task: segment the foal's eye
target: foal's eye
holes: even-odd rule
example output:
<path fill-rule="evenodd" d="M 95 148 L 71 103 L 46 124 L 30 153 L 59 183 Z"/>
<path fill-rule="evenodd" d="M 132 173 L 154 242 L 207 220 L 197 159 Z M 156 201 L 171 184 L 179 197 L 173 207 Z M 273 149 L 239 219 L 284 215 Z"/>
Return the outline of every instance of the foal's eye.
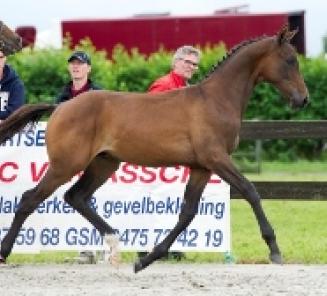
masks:
<path fill-rule="evenodd" d="M 296 57 L 292 56 L 293 57 L 290 57 L 286 59 L 286 63 L 290 66 L 294 66 L 297 65 L 297 61 Z"/>

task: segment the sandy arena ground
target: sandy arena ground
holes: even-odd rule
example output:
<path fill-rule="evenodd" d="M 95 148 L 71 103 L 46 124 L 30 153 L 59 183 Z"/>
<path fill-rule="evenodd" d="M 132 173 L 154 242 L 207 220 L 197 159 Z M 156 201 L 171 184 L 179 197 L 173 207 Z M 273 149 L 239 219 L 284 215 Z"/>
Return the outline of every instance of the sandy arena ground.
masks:
<path fill-rule="evenodd" d="M 139 273 L 134 275 L 131 265 L 122 265 L 118 270 L 108 265 L 80 265 L 76 264 L 68 265 L 0 265 L 0 296 L 16 296 L 31 295 L 35 296 L 98 295 L 130 296 L 135 295 L 149 296 L 172 295 L 176 296 L 183 295 L 191 296 L 200 295 L 220 295 L 224 296 L 235 295 L 249 295 L 258 296 L 265 295 L 314 296 L 327 295 L 327 266 L 323 265 L 308 266 L 300 265 L 242 265 L 202 264 L 182 264 L 156 263 Z"/>

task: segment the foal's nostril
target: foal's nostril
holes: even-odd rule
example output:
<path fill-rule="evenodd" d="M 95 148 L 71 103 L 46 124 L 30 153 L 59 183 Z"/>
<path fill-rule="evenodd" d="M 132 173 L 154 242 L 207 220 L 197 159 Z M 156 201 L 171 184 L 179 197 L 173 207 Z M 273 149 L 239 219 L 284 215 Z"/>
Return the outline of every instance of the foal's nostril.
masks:
<path fill-rule="evenodd" d="M 307 97 L 305 97 L 303 101 L 303 106 L 307 106 L 309 103 L 309 98 Z"/>

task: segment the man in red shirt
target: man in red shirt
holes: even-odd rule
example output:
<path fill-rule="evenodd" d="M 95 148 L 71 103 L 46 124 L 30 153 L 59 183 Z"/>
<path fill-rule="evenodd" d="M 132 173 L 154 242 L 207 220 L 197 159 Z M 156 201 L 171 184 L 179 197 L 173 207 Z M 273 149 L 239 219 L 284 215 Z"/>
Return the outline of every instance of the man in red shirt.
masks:
<path fill-rule="evenodd" d="M 193 75 L 198 68 L 201 52 L 197 49 L 192 46 L 186 45 L 177 49 L 173 57 L 172 62 L 172 70 L 167 74 L 159 78 L 151 84 L 149 88 L 149 92 L 155 93 L 156 92 L 161 92 L 183 87 L 188 86 L 188 80 L 191 79 Z M 168 258 L 180 260 L 186 256 L 183 253 L 178 251 L 173 251 L 168 254 L 166 258 Z M 141 257 L 147 254 L 147 252 L 140 252 L 137 254 Z"/>
<path fill-rule="evenodd" d="M 182 87 L 187 86 L 188 84 L 188 80 L 192 78 L 193 75 L 198 68 L 200 57 L 200 51 L 192 46 L 186 45 L 177 49 L 173 57 L 172 62 L 172 70 L 167 74 L 159 78 L 151 84 L 149 88 L 149 92 L 160 92 Z"/>

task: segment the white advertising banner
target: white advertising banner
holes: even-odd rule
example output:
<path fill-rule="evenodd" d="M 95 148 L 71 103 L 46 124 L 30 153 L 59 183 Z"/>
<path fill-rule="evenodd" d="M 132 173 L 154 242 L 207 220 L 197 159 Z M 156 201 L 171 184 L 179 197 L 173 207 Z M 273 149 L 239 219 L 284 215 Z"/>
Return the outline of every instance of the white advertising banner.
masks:
<path fill-rule="evenodd" d="M 122 163 L 119 169 L 110 177 L 106 183 L 95 192 L 91 199 L 91 206 L 101 217 L 119 233 L 121 250 L 135 250 L 142 251 L 150 250 L 163 239 L 176 223 L 181 209 L 184 189 L 189 176 L 189 169 L 181 166 L 170 168 L 149 168 L 126 163 Z M 43 250 L 96 250 L 104 248 L 102 238 L 96 229 L 63 200 L 63 193 L 78 179 L 78 175 L 68 183 L 57 189 L 53 195 L 39 205 L 23 226 L 17 238 L 13 252 L 31 252 Z M 35 129 L 25 131 L 8 140 L 1 146 L 0 173 L 0 240 L 2 240 L 9 228 L 23 192 L 35 186 L 45 174 L 48 164 L 45 143 L 45 130 L 46 124 L 42 121 Z M 202 196 L 199 205 L 197 214 L 187 229 L 180 235 L 172 246 L 171 250 L 189 251 L 206 251 L 223 252 L 230 251 L 230 192 L 229 185 L 213 175 Z"/>

